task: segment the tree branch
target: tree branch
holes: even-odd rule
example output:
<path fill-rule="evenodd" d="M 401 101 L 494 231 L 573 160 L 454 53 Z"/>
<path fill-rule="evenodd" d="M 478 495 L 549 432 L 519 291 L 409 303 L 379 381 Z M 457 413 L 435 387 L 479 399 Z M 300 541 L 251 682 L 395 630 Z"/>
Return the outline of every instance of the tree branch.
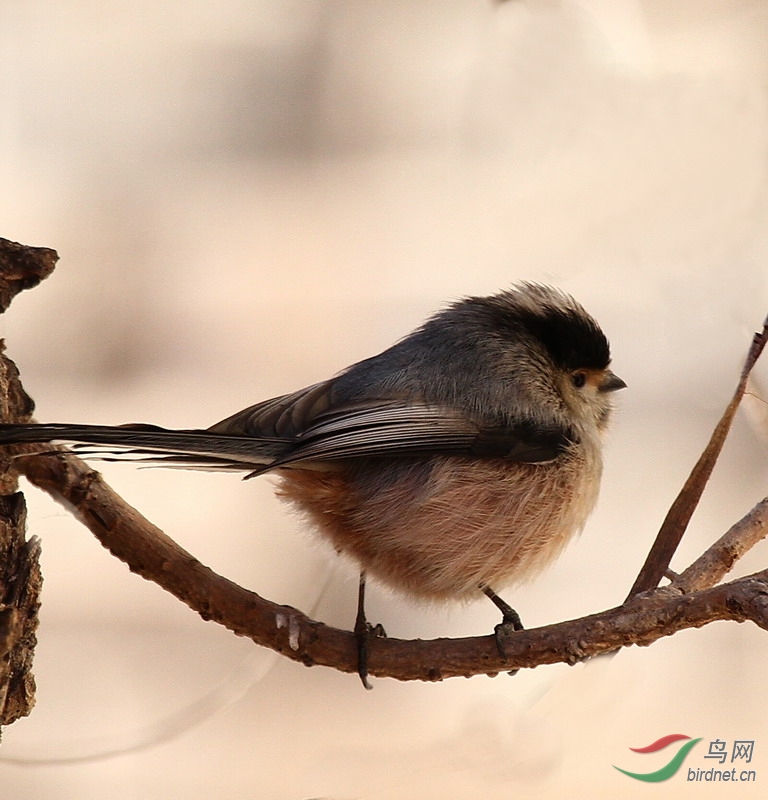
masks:
<path fill-rule="evenodd" d="M 0 725 L 9 724 L 30 713 L 35 701 L 35 684 L 31 669 L 35 647 L 42 578 L 39 566 L 40 544 L 36 538 L 26 540 L 26 507 L 23 495 L 18 492 L 17 476 L 6 453 L 0 456 Z M 58 258 L 54 251 L 44 248 L 32 248 L 0 238 L 0 313 L 6 310 L 18 292 L 36 285 L 51 273 Z M 34 403 L 21 386 L 16 365 L 3 354 L 4 343 L 0 341 L 0 422 L 26 421 L 31 415 Z"/>
<path fill-rule="evenodd" d="M 735 524 L 716 542 L 683 572 L 672 581 L 672 587 L 687 593 L 715 585 L 730 571 L 738 560 L 753 546 L 768 536 L 768 496 L 755 506 L 751 511 Z"/>
<path fill-rule="evenodd" d="M 717 425 L 708 444 L 667 514 L 643 566 L 630 592 L 629 597 L 656 587 L 669 568 L 672 558 L 684 534 L 701 497 L 721 451 L 746 388 L 750 372 L 761 354 L 768 339 L 768 317 L 761 332 L 755 334 L 734 395 Z"/>
<path fill-rule="evenodd" d="M 206 618 L 307 665 L 323 665 L 354 673 L 358 665 L 355 635 L 314 621 L 293 607 L 274 604 L 222 577 L 199 562 L 113 492 L 97 472 L 71 454 L 39 455 L 27 444 L 28 455 L 18 458 L 18 468 L 34 483 L 71 509 L 110 551 L 141 576 L 154 581 Z M 719 620 L 751 621 L 767 629 L 768 575 L 760 573 L 731 583 L 698 591 L 686 591 L 690 585 L 668 586 L 637 596 L 623 606 L 579 619 L 503 636 L 506 659 L 500 656 L 495 636 L 429 640 L 373 639 L 370 644 L 369 670 L 372 675 L 407 680 L 440 680 L 448 677 L 484 674 L 559 662 L 572 663 L 633 644 L 647 645 L 664 636 Z M 703 584 L 717 580 L 716 575 L 727 571 L 719 561 L 747 549 L 733 541 L 748 532 L 753 542 L 765 535 L 766 498 L 751 515 L 737 525 L 692 566 L 696 570 L 686 577 L 692 587 L 695 574 Z"/>
<path fill-rule="evenodd" d="M 505 655 L 501 656 L 495 635 L 454 639 L 414 640 L 374 638 L 369 643 L 368 668 L 372 676 L 437 681 L 448 677 L 486 674 L 559 662 L 572 663 L 634 644 L 643 646 L 687 628 L 700 627 L 716 620 L 751 621 L 768 631 L 768 570 L 716 586 L 739 558 L 768 532 L 768 497 L 758 505 L 667 586 L 655 589 L 660 568 L 663 574 L 706 483 L 742 394 L 744 382 L 768 335 L 766 328 L 755 341 L 739 387 L 709 445 L 670 512 L 646 564 L 652 563 L 652 571 L 641 573 L 630 597 L 621 606 L 582 618 L 530 630 L 499 634 Z M 46 445 L 17 446 L 13 466 L 71 510 L 111 553 L 125 562 L 130 569 L 167 590 L 203 616 L 305 665 L 324 665 L 348 672 L 357 671 L 357 643 L 354 635 L 313 620 L 293 607 L 275 604 L 211 571 L 119 497 L 94 470 L 68 451 Z M 651 580 L 646 591 L 635 591 Z"/>

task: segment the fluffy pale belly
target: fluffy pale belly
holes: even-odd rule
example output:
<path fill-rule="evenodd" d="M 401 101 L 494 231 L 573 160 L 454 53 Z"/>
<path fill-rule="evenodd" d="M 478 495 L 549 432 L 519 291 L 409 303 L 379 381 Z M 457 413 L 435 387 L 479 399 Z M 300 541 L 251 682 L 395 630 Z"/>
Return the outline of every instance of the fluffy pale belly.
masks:
<path fill-rule="evenodd" d="M 345 465 L 337 471 L 283 470 L 279 494 L 302 510 L 339 551 L 355 559 L 366 572 L 394 588 L 421 599 L 459 598 L 475 593 L 480 583 L 496 588 L 532 576 L 559 554 L 570 537 L 581 529 L 596 500 L 601 468 L 599 453 L 580 450 L 565 454 L 555 462 L 544 464 L 520 464 L 501 459 L 484 460 L 444 457 L 422 460 L 379 459 Z"/>

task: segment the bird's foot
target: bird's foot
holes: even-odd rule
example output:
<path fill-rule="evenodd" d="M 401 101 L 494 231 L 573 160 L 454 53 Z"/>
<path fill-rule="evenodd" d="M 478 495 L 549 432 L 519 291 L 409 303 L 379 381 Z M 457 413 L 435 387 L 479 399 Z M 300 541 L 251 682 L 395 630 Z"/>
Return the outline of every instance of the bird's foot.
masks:
<path fill-rule="evenodd" d="M 372 686 L 368 680 L 368 660 L 369 644 L 372 639 L 381 638 L 386 638 L 386 632 L 382 625 L 378 623 L 374 625 L 370 623 L 363 617 L 362 620 L 359 615 L 354 628 L 354 632 L 357 643 L 357 668 L 358 674 L 365 689 L 371 690 Z"/>
<path fill-rule="evenodd" d="M 381 624 L 373 625 L 367 621 L 364 608 L 365 602 L 365 573 L 361 571 L 359 585 L 357 614 L 354 628 L 354 632 L 357 643 L 357 668 L 358 674 L 365 689 L 371 690 L 372 686 L 368 680 L 368 663 L 369 643 L 373 639 L 386 637 L 386 632 Z"/>
<path fill-rule="evenodd" d="M 524 630 L 524 627 L 517 611 L 496 594 L 490 587 L 482 584 L 481 589 L 497 607 L 502 613 L 502 622 L 495 626 L 494 630 L 497 647 L 500 657 L 506 660 L 507 656 L 504 644 L 505 640 L 513 633 Z M 514 675 L 519 670 L 512 670 L 509 674 Z"/>

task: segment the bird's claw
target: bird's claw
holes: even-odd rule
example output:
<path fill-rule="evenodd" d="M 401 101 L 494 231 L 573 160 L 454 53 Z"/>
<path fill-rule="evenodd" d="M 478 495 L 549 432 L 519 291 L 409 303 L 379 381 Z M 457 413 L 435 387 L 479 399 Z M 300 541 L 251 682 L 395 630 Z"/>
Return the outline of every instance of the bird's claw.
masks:
<path fill-rule="evenodd" d="M 372 686 L 368 680 L 368 659 L 369 643 L 371 639 L 382 638 L 386 638 L 387 634 L 383 626 L 378 623 L 374 625 L 363 619 L 355 624 L 354 631 L 357 642 L 357 651 L 358 655 L 357 668 L 358 674 L 365 689 L 371 690 Z"/>

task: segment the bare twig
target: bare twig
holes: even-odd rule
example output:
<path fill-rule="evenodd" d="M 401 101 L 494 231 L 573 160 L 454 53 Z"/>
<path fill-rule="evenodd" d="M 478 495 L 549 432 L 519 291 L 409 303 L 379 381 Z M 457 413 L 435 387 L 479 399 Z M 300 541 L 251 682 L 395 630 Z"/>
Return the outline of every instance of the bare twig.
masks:
<path fill-rule="evenodd" d="M 733 397 L 716 427 L 708 444 L 667 514 L 644 564 L 629 593 L 630 597 L 656 587 L 669 568 L 671 561 L 704 490 L 726 438 L 747 385 L 748 378 L 768 339 L 768 317 L 760 333 L 756 333 Z"/>
<path fill-rule="evenodd" d="M 729 530 L 682 573 L 671 582 L 676 589 L 685 592 L 690 592 L 713 586 L 721 580 L 732 568 L 737 561 L 753 546 L 768 536 L 768 498 L 765 498 L 740 520 L 732 526 Z"/>

